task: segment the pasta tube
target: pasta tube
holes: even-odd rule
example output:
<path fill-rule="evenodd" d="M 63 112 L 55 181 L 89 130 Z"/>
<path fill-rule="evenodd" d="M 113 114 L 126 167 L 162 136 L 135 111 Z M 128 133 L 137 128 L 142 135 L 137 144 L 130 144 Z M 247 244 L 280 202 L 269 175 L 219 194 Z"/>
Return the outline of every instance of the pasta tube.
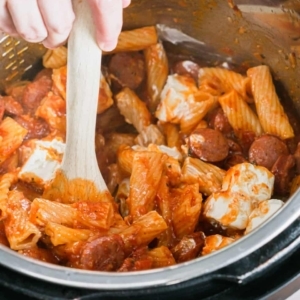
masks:
<path fill-rule="evenodd" d="M 158 43 L 147 48 L 144 51 L 146 65 L 147 77 L 147 89 L 150 100 L 148 106 L 151 112 L 155 112 L 160 98 L 160 94 L 166 82 L 168 75 L 169 71 L 168 66 L 168 62 L 166 54 L 162 44 Z"/>
<path fill-rule="evenodd" d="M 202 203 L 202 196 L 199 192 L 199 184 L 190 184 L 192 185 L 187 185 L 182 188 L 178 189 L 173 189 L 171 192 L 171 197 L 174 204 L 172 215 L 172 223 L 174 228 L 174 232 L 177 238 L 181 239 L 184 236 L 193 233 L 198 222 L 200 214 Z"/>
<path fill-rule="evenodd" d="M 11 191 L 8 196 L 7 209 L 7 216 L 4 220 L 5 230 L 6 236 L 9 242 L 11 249 L 16 250 L 28 249 L 36 245 L 41 236 L 41 232 L 39 230 L 34 224 L 30 222 L 29 217 L 30 201 L 24 197 L 22 192 L 15 191 Z"/>
<path fill-rule="evenodd" d="M 118 52 L 135 51 L 139 51 L 157 43 L 158 39 L 156 29 L 153 25 L 148 27 L 144 27 L 135 29 L 134 30 L 122 31 L 119 36 L 118 41 L 116 48 L 112 51 L 107 53 L 103 52 L 103 54 L 110 54 Z"/>
<path fill-rule="evenodd" d="M 262 135 L 263 131 L 262 127 L 257 117 L 248 105 L 236 91 L 232 89 L 232 91 L 228 93 L 223 96 L 219 97 L 219 102 L 224 112 L 227 117 L 230 124 L 234 130 L 237 136 L 239 136 L 239 133 L 249 131 L 254 132 L 256 136 Z"/>
<path fill-rule="evenodd" d="M 199 183 L 199 191 L 206 195 L 210 195 L 215 192 L 220 191 L 222 186 L 222 182 L 226 172 L 218 167 L 214 165 L 204 162 L 199 159 L 189 157 L 185 159 L 182 169 L 183 177 L 183 181 L 190 184 L 195 183 Z"/>
<path fill-rule="evenodd" d="M 135 92 L 127 88 L 125 88 L 115 96 L 120 113 L 125 117 L 126 122 L 133 125 L 140 134 L 145 128 L 151 124 L 151 115 L 147 108 L 145 103 L 139 99 Z"/>
<path fill-rule="evenodd" d="M 206 67 L 199 70 L 199 75 L 198 79 L 199 89 L 202 90 L 202 85 L 204 84 L 214 88 L 212 89 L 218 92 L 219 95 L 230 92 L 234 90 L 245 100 L 248 102 L 253 102 L 251 98 L 248 96 L 250 88 L 249 82 L 250 82 L 249 78 L 233 71 L 221 68 Z"/>
<path fill-rule="evenodd" d="M 67 48 L 63 46 L 61 46 L 54 49 L 48 49 L 46 53 L 44 54 L 43 59 L 43 66 L 46 68 L 53 69 L 57 69 L 63 67 L 67 65 Z"/>
<path fill-rule="evenodd" d="M 163 172 L 164 164 L 167 158 L 165 154 L 153 152 L 143 151 L 141 152 L 136 152 L 134 155 L 132 167 L 132 173 L 130 179 L 130 190 L 128 202 L 129 209 L 130 215 L 134 218 L 138 217 L 147 213 L 154 208 L 154 200 L 159 183 Z"/>
<path fill-rule="evenodd" d="M 278 97 L 273 83 L 271 74 L 268 66 L 259 66 L 248 69 L 247 74 L 251 80 L 251 84 L 252 92 L 254 99 L 258 116 L 262 127 L 266 133 L 276 135 L 283 139 L 288 139 L 294 137 L 293 129 L 290 124 L 287 115 L 286 115 Z"/>

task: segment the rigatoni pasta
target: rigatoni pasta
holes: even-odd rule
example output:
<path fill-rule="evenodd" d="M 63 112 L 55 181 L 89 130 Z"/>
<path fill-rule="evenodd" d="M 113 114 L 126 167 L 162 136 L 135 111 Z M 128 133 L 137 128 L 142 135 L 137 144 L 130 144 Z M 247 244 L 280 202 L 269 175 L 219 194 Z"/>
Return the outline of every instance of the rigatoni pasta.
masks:
<path fill-rule="evenodd" d="M 125 119 L 128 123 L 133 124 L 137 131 L 140 133 L 148 126 L 151 124 L 151 115 L 145 103 L 139 99 L 135 92 L 128 88 L 124 88 L 121 92 L 116 95 L 116 102 L 121 114 L 125 117 Z"/>
<path fill-rule="evenodd" d="M 248 101 L 252 102 L 249 96 L 250 88 L 249 84 L 250 80 L 249 78 L 231 70 L 215 67 L 217 68 L 201 68 L 199 71 L 199 75 L 198 77 L 199 83 L 200 90 L 203 84 L 207 85 L 211 87 L 218 92 L 219 95 L 229 92 L 233 90 L 240 94 L 243 99 L 248 102 Z"/>
<path fill-rule="evenodd" d="M 146 65 L 147 77 L 147 89 L 150 100 L 148 105 L 151 112 L 155 111 L 159 102 L 161 92 L 164 86 L 168 76 L 169 71 L 168 60 L 163 46 L 160 42 L 158 44 L 147 47 L 144 51 Z"/>
<path fill-rule="evenodd" d="M 54 69 L 58 69 L 66 65 L 67 63 L 67 48 L 64 46 L 60 46 L 60 47 L 53 49 L 48 49 L 44 56 L 43 57 L 43 65 L 45 68 Z"/>
<path fill-rule="evenodd" d="M 28 131 L 23 127 L 19 125 L 16 121 L 9 117 L 7 117 L 1 122 L 0 127 L 0 163 L 3 163 L 13 152 L 17 150 L 22 143 L 24 138 L 26 135 Z"/>
<path fill-rule="evenodd" d="M 43 227 L 48 223 L 55 223 L 67 226 L 73 226 L 74 220 L 76 216 L 76 210 L 69 205 L 40 198 L 37 198 L 32 201 L 31 208 L 29 218 L 32 223 L 38 226 Z"/>
<path fill-rule="evenodd" d="M 67 227 L 63 225 L 61 225 L 57 223 L 48 222 L 46 226 L 45 227 L 45 233 L 50 239 L 53 245 L 55 246 L 73 243 L 74 242 L 83 241 L 87 240 L 91 235 L 92 237 L 92 231 L 87 229 L 76 229 Z"/>
<path fill-rule="evenodd" d="M 152 211 L 155 206 L 154 200 L 156 193 L 163 171 L 164 166 L 164 162 L 167 157 L 163 154 L 155 152 L 141 151 L 134 154 L 132 165 L 132 171 L 130 181 L 130 190 L 129 194 L 128 203 L 130 215 L 134 218 L 138 217 Z"/>
<path fill-rule="evenodd" d="M 155 27 L 145 27 L 122 32 L 115 50 L 105 54 L 99 80 L 99 94 L 95 135 L 95 152 L 98 164 L 109 191 L 101 196 L 84 199 L 68 196 L 58 197 L 55 190 L 49 190 L 56 171 L 61 163 L 65 150 L 66 112 L 67 53 L 64 47 L 48 51 L 43 60 L 45 68 L 38 73 L 32 82 L 25 81 L 6 87 L 6 94 L 0 97 L 0 229 L 7 240 L 4 244 L 24 255 L 69 267 L 89 270 L 125 272 L 167 267 L 206 255 L 232 243 L 275 213 L 283 205 L 286 198 L 299 187 L 299 170 L 300 144 L 297 135 L 300 123 L 288 118 L 293 112 L 281 104 L 267 66 L 253 67 L 243 74 L 217 65 L 210 67 L 190 57 L 186 58 L 167 52 L 163 42 L 159 41 Z M 76 191 L 81 187 L 75 179 L 70 186 Z M 55 182 L 60 189 L 61 180 Z"/>
<path fill-rule="evenodd" d="M 219 102 L 223 110 L 235 132 L 238 137 L 241 132 L 246 132 L 248 131 L 253 132 L 257 137 L 263 133 L 263 130 L 258 118 L 241 96 L 234 90 L 224 95 L 219 97 Z"/>
<path fill-rule="evenodd" d="M 147 26 L 149 27 L 145 27 L 126 31 L 121 32 L 120 36 L 119 37 L 117 45 L 115 49 L 109 53 L 110 54 L 118 52 L 131 51 L 137 51 L 142 50 L 148 47 L 157 43 L 158 39 L 156 28 L 153 26 Z M 104 54 L 109 54 L 105 52 L 104 52 Z"/>
<path fill-rule="evenodd" d="M 186 158 L 182 167 L 183 181 L 187 182 L 198 183 L 199 185 L 199 191 L 208 196 L 215 192 L 219 191 L 221 188 L 223 179 L 225 175 L 225 171 L 221 169 L 214 165 L 207 163 L 195 158 Z"/>
<path fill-rule="evenodd" d="M 17 180 L 17 173 L 15 172 L 13 173 L 7 173 L 3 175 L 2 176 L 0 180 L 0 219 L 2 220 L 6 218 L 7 217 L 7 213 L 8 195 L 11 187 Z"/>
<path fill-rule="evenodd" d="M 294 133 L 292 128 L 277 95 L 273 82 L 271 74 L 268 66 L 259 66 L 248 69 L 247 74 L 251 80 L 251 88 L 256 107 L 257 112 L 261 125 L 266 133 L 273 134 L 283 139 L 286 139 L 294 137 Z"/>
<path fill-rule="evenodd" d="M 158 268 L 170 266 L 175 264 L 176 263 L 174 258 L 171 252 L 168 247 L 162 246 L 160 247 L 158 247 L 149 251 L 148 254 L 153 260 L 152 268 Z"/>
<path fill-rule="evenodd" d="M 172 223 L 174 228 L 174 232 L 177 238 L 180 239 L 187 235 L 193 233 L 198 222 L 200 214 L 202 202 L 202 196 L 199 192 L 199 187 L 198 183 L 193 185 L 187 185 L 179 189 L 175 189 L 171 191 L 171 198 L 175 203 L 173 208 L 172 217 Z"/>
<path fill-rule="evenodd" d="M 163 218 L 155 211 L 151 211 L 136 219 L 132 224 L 132 225 L 125 229 L 120 231 L 119 234 L 122 238 L 125 244 L 125 248 L 127 251 L 135 247 L 144 246 L 150 243 L 154 239 L 167 229 L 167 225 Z"/>
<path fill-rule="evenodd" d="M 34 224 L 30 222 L 29 217 L 30 205 L 30 201 L 24 197 L 23 193 L 16 191 L 11 191 L 8 196 L 6 212 L 7 216 L 4 220 L 5 232 L 11 248 L 15 250 L 27 249 L 36 245 L 39 240 L 41 236 L 41 232 Z"/>

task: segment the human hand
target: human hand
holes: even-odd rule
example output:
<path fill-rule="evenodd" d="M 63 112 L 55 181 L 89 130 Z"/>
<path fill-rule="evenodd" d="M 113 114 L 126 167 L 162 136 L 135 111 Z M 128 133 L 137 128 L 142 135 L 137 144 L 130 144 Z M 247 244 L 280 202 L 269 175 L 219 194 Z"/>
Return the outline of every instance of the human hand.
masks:
<path fill-rule="evenodd" d="M 40 42 L 47 48 L 54 48 L 65 43 L 70 33 L 75 16 L 72 7 L 72 0 L 0 0 L 0 30 L 14 37 L 19 36 L 29 42 L 35 43 Z M 96 39 L 101 49 L 107 51 L 114 49 L 117 43 L 117 39 L 121 30 L 123 21 L 122 16 L 122 10 L 130 4 L 131 0 L 86 0 L 90 4 L 93 16 L 96 26 Z"/>

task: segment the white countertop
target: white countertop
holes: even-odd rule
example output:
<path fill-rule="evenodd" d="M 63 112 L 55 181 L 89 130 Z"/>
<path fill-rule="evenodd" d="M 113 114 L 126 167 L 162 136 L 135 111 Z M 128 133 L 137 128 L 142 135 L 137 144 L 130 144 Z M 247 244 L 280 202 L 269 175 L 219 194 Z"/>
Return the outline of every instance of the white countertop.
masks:
<path fill-rule="evenodd" d="M 298 291 L 286 299 L 287 300 L 299 300 L 300 298 L 300 290 Z"/>

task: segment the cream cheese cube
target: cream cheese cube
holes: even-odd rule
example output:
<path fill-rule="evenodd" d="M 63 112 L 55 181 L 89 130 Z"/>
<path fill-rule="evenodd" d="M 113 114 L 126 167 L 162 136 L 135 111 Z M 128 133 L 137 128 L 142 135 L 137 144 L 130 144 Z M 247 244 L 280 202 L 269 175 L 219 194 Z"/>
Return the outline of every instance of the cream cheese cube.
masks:
<path fill-rule="evenodd" d="M 258 227 L 267 220 L 281 208 L 284 204 L 284 202 L 280 200 L 274 199 L 270 199 L 272 200 L 266 200 L 259 203 L 257 208 L 253 210 L 249 217 L 249 221 L 244 234 L 246 234 Z"/>
<path fill-rule="evenodd" d="M 176 124 L 180 124 L 181 120 L 186 118 L 190 114 L 191 110 L 191 105 L 196 105 L 194 95 L 198 90 L 194 80 L 192 78 L 178 75 L 179 74 L 174 74 L 168 76 L 167 82 L 162 91 L 161 96 L 161 101 L 158 107 L 156 112 L 156 116 L 160 121 L 171 122 Z"/>
<path fill-rule="evenodd" d="M 35 142 L 35 146 L 32 153 L 21 169 L 18 176 L 20 180 L 30 183 L 34 183 L 39 185 L 43 185 L 52 180 L 54 176 L 56 171 L 61 164 L 63 155 L 65 148 L 65 144 L 58 139 L 54 139 L 50 141 L 43 141 L 39 140 Z"/>
<path fill-rule="evenodd" d="M 218 222 L 224 227 L 241 230 L 245 229 L 248 223 L 249 217 L 253 209 L 253 206 L 251 198 L 244 194 L 238 193 L 234 193 L 227 191 L 220 191 L 222 192 L 217 192 L 208 197 L 204 205 L 204 211 L 203 213 L 206 218 L 211 219 Z"/>
<path fill-rule="evenodd" d="M 252 164 L 248 163 L 242 163 L 236 165 L 232 167 L 227 171 L 223 180 L 222 187 L 222 191 L 229 191 L 235 193 L 241 193 L 248 196 L 253 200 L 258 202 L 270 199 L 273 193 L 274 181 L 275 177 L 269 170 L 261 166 L 256 166 Z"/>

